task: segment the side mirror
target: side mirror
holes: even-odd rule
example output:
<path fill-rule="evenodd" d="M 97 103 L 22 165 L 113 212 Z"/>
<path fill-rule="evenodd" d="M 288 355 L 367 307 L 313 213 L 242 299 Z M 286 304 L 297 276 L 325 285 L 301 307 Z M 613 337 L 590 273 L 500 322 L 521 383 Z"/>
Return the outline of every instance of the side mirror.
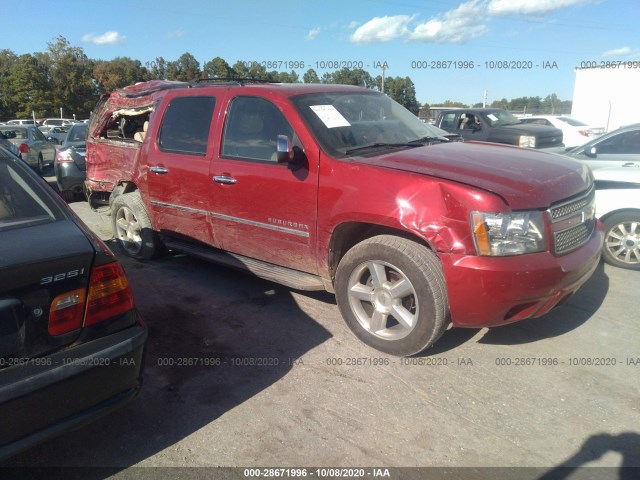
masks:
<path fill-rule="evenodd" d="M 291 163 L 294 158 L 294 153 L 291 141 L 286 135 L 278 135 L 277 140 L 277 163 Z"/>
<path fill-rule="evenodd" d="M 585 149 L 584 154 L 589 157 L 592 158 L 596 158 L 597 156 L 597 147 L 593 146 L 591 148 Z"/>

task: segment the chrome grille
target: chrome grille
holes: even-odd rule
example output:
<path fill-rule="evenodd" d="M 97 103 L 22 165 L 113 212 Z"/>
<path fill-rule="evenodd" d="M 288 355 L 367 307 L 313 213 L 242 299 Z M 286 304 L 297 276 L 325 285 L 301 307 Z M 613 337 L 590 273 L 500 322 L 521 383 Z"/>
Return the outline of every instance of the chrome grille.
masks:
<path fill-rule="evenodd" d="M 554 239 L 556 254 L 562 254 L 567 253 L 578 248 L 587 242 L 590 237 L 593 230 L 593 223 L 590 228 L 588 224 L 581 224 L 574 227 L 555 234 Z"/>
<path fill-rule="evenodd" d="M 586 195 L 578 199 L 551 208 L 550 211 L 552 221 L 555 221 L 572 214 L 578 212 L 587 206 L 594 203 L 595 195 L 595 190 L 592 188 Z"/>
<path fill-rule="evenodd" d="M 554 245 L 554 250 L 557 255 L 563 255 L 575 250 L 587 243 L 593 232 L 596 224 L 595 213 L 595 191 L 592 186 L 591 189 L 582 196 L 552 206 L 549 210 L 552 222 Z"/>

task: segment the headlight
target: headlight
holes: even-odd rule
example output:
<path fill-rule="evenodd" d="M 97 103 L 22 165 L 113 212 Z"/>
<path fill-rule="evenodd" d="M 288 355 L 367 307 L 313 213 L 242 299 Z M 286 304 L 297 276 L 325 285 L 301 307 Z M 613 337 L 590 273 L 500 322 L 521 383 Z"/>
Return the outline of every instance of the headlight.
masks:
<path fill-rule="evenodd" d="M 534 136 L 524 136 L 524 135 L 519 137 L 519 145 L 520 147 L 524 147 L 535 148 L 536 146 L 536 137 Z"/>
<path fill-rule="evenodd" d="M 471 219 L 475 245 L 478 254 L 482 256 L 506 256 L 546 251 L 545 231 L 542 213 L 537 211 L 529 212 L 501 213 L 496 214 L 475 211 L 471 213 Z"/>

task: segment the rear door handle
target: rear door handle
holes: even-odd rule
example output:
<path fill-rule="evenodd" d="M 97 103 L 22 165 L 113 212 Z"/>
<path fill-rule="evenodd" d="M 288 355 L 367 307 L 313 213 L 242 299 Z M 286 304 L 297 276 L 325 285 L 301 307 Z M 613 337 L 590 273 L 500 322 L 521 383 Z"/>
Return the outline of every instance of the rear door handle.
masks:
<path fill-rule="evenodd" d="M 213 179 L 214 182 L 223 184 L 227 184 L 231 185 L 236 183 L 238 181 L 234 178 L 229 176 L 214 176 Z"/>
<path fill-rule="evenodd" d="M 637 165 L 633 162 L 628 162 L 624 164 L 623 163 L 623 167 L 634 167 Z"/>
<path fill-rule="evenodd" d="M 165 174 L 169 173 L 169 170 L 167 168 L 160 166 L 153 166 L 148 169 L 153 173 L 158 174 Z"/>

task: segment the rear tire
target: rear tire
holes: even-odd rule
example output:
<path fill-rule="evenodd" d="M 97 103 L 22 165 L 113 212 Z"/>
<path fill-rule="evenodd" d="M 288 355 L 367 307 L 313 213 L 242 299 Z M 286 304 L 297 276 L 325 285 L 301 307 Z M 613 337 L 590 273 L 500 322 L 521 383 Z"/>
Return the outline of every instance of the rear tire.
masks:
<path fill-rule="evenodd" d="M 627 212 L 622 212 L 612 215 L 604 221 L 605 239 L 604 238 L 603 259 L 609 264 L 621 268 L 636 270 L 640 270 L 640 213 L 632 211 Z"/>
<path fill-rule="evenodd" d="M 341 260 L 337 270 L 335 287 L 337 302 L 343 317 L 350 328 L 364 343 L 376 349 L 393 355 L 406 356 L 418 353 L 430 346 L 444 333 L 449 322 L 449 311 L 445 280 L 440 263 L 436 255 L 424 246 L 410 240 L 389 235 L 381 235 L 363 241 L 348 251 Z"/>
<path fill-rule="evenodd" d="M 112 203 L 111 213 L 113 233 L 122 251 L 128 256 L 142 260 L 152 259 L 164 252 L 164 247 L 157 233 L 153 228 L 140 194 L 136 191 L 117 196 Z"/>
<path fill-rule="evenodd" d="M 37 172 L 41 175 L 43 174 L 44 170 L 44 163 L 42 153 L 38 154 L 37 163 Z"/>
<path fill-rule="evenodd" d="M 75 193 L 71 190 L 62 190 L 64 191 L 60 191 L 60 194 L 64 200 L 68 203 L 73 201 L 75 198 Z"/>

